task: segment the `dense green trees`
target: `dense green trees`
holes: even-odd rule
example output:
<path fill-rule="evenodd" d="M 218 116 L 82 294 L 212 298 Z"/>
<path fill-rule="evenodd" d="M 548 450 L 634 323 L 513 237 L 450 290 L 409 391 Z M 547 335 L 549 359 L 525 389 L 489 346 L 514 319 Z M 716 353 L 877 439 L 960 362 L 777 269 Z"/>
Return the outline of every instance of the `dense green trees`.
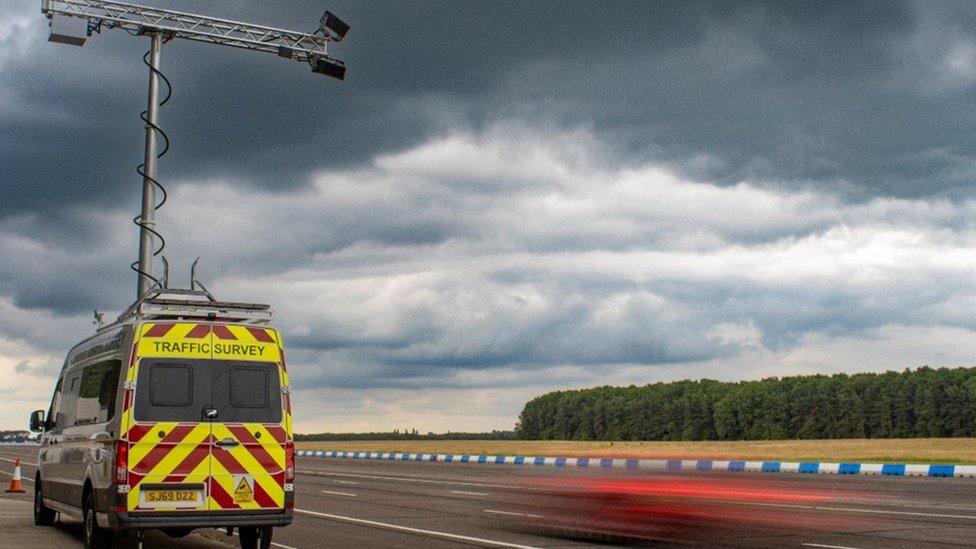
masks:
<path fill-rule="evenodd" d="M 516 429 L 520 439 L 625 440 L 738 440 L 783 439 L 954 437 L 976 436 L 976 368 L 938 369 L 924 367 L 902 372 L 801 376 L 732 383 L 709 380 L 658 383 L 637 387 L 604 387 L 547 393 L 525 404 Z"/>

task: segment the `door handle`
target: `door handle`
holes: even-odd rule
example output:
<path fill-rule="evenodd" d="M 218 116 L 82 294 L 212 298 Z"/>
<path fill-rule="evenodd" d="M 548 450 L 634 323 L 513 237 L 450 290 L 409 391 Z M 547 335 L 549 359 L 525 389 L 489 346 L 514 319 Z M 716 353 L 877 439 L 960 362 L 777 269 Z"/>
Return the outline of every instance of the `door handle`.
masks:
<path fill-rule="evenodd" d="M 227 446 L 231 447 L 238 446 L 240 442 L 229 437 L 220 440 L 216 442 L 216 445 L 221 446 Z"/>

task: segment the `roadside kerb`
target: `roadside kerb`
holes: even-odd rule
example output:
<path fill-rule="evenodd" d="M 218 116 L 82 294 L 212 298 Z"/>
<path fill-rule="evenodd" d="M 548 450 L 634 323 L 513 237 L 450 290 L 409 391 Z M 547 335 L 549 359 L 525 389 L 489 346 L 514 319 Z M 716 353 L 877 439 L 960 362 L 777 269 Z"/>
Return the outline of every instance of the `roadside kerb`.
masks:
<path fill-rule="evenodd" d="M 930 464 L 805 462 L 718 460 L 673 460 L 570 457 L 488 455 L 462 454 L 442 454 L 360 451 L 331 451 L 299 450 L 295 454 L 300 457 L 379 460 L 391 461 L 436 462 L 464 464 L 491 464 L 498 465 L 636 469 L 658 471 L 706 471 L 857 475 L 938 477 L 947 478 L 976 477 L 976 465 Z"/>

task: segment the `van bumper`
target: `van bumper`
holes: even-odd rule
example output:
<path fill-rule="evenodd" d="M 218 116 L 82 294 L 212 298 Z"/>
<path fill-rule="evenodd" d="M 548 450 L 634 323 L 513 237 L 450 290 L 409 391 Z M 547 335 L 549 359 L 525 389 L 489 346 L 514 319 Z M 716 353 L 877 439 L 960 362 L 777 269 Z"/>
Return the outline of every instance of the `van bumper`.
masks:
<path fill-rule="evenodd" d="M 239 527 L 264 526 L 285 526 L 291 523 L 293 518 L 293 511 L 288 509 L 270 511 L 266 510 L 258 511 L 208 511 L 186 512 L 131 512 L 109 513 L 109 526 L 116 529 L 133 528 L 199 528 L 208 527 L 219 528 L 231 526 Z"/>

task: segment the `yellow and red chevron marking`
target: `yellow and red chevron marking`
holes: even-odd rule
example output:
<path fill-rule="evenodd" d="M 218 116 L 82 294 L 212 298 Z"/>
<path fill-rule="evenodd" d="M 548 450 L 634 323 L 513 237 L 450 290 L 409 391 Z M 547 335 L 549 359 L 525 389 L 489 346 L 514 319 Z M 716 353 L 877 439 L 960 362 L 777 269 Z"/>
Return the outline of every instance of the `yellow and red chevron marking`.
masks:
<path fill-rule="evenodd" d="M 242 443 L 231 447 L 214 446 L 211 456 L 211 495 L 215 508 L 280 508 L 284 506 L 284 470 L 285 460 L 284 445 L 276 440 L 280 435 L 272 432 L 277 426 L 268 426 L 261 424 L 232 424 L 214 423 L 213 428 L 213 436 L 215 440 L 234 438 Z M 234 494 L 236 480 L 241 475 L 249 475 L 253 480 L 253 499 L 249 501 L 236 501 L 224 497 L 225 494 Z"/>
<path fill-rule="evenodd" d="M 198 323 L 147 323 L 140 327 L 139 338 L 137 344 L 137 353 L 139 357 L 171 357 L 194 358 L 212 358 L 211 331 L 211 325 Z"/>
<path fill-rule="evenodd" d="M 129 431 L 129 481 L 130 491 L 127 497 L 127 505 L 130 510 L 139 510 L 141 486 L 148 483 L 155 484 L 170 482 L 206 484 L 210 475 L 211 432 L 210 425 L 205 423 L 190 423 L 159 422 L 134 425 Z M 177 508 L 154 506 L 154 511 L 171 510 Z M 207 503 L 204 499 L 196 509 L 207 510 Z"/>
<path fill-rule="evenodd" d="M 269 361 L 279 362 L 281 358 L 280 350 L 276 332 L 272 329 L 248 326 L 214 324 L 213 329 L 212 350 L 214 359 L 235 359 Z"/>
<path fill-rule="evenodd" d="M 135 425 L 129 432 L 131 449 L 130 454 L 130 486 L 136 486 L 146 476 L 152 474 L 173 474 L 196 447 L 208 448 L 211 440 L 209 425 L 204 423 L 160 423 Z"/>
<path fill-rule="evenodd" d="M 281 425 L 202 423 L 182 423 L 158 422 L 137 424 L 130 431 L 130 457 L 128 509 L 140 511 L 140 492 L 142 484 L 175 483 L 201 483 L 208 487 L 207 500 L 197 510 L 279 508 L 284 507 L 284 442 L 286 435 Z M 243 475 L 253 479 L 253 500 L 237 502 L 233 496 L 236 479 Z M 229 438 L 240 441 L 239 445 L 226 448 L 214 445 L 212 441 Z M 176 509 L 155 506 L 152 510 Z"/>
<path fill-rule="evenodd" d="M 286 432 L 286 436 L 290 439 L 293 432 L 292 427 L 292 410 L 290 392 L 286 392 L 281 396 L 283 397 L 284 419 L 284 427 Z M 287 368 L 285 358 L 285 352 L 279 336 L 278 342 L 281 355 L 280 382 L 282 387 L 290 387 Z"/>
<path fill-rule="evenodd" d="M 125 375 L 126 385 L 123 391 L 123 401 L 120 433 L 126 433 L 134 422 L 133 418 L 134 390 L 131 388 L 136 378 L 137 343 L 133 343 L 127 369 Z"/>
<path fill-rule="evenodd" d="M 237 359 L 255 361 L 268 361 L 279 362 L 281 358 L 280 339 L 276 330 L 269 328 L 228 324 L 198 323 L 147 323 L 140 326 L 137 352 L 139 357 L 171 357 L 194 358 Z"/>

